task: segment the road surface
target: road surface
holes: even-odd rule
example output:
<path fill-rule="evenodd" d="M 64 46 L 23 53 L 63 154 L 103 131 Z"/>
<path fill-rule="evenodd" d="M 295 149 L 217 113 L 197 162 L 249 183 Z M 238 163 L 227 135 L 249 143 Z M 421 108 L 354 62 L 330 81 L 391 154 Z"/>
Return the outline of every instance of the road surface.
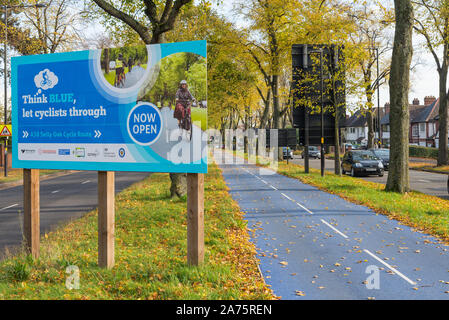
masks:
<path fill-rule="evenodd" d="M 46 233 L 58 226 L 73 219 L 77 219 L 93 209 L 97 207 L 97 172 L 89 171 L 84 171 L 45 180 L 40 182 L 40 201 L 41 205 L 40 218 L 41 218 L 40 227 L 41 234 Z M 0 190 L 0 260 L 4 255 L 6 247 L 11 248 L 13 252 L 15 248 L 21 244 L 22 238 L 23 208 L 23 185 Z M 115 180 L 116 191 L 117 193 L 134 183 L 144 179 L 149 173 L 131 172 L 117 172 Z"/>
<path fill-rule="evenodd" d="M 447 189 L 447 182 L 448 176 L 444 174 L 433 173 L 415 170 L 409 170 L 409 180 L 411 189 L 427 194 L 437 196 L 441 198 L 449 200 L 449 195 Z M 369 181 L 386 184 L 388 176 L 388 171 L 386 171 L 383 177 L 374 176 L 358 177 Z M 330 160 L 326 159 L 325 163 L 326 171 L 334 172 L 334 160 Z M 310 159 L 310 168 L 320 169 L 320 159 Z M 294 159 L 290 159 L 289 161 L 296 164 L 304 165 L 304 160 L 299 158 L 299 156 L 294 156 Z"/>
<path fill-rule="evenodd" d="M 252 240 L 256 245 L 262 274 L 267 284 L 271 285 L 275 294 L 285 299 L 449 299 L 449 246 L 442 244 L 435 238 L 412 229 L 362 206 L 354 204 L 294 179 L 248 164 L 234 165 L 220 164 L 227 185 L 233 198 L 237 201 L 245 215 L 249 228 L 254 229 Z M 216 149 L 215 159 L 220 151 Z"/>

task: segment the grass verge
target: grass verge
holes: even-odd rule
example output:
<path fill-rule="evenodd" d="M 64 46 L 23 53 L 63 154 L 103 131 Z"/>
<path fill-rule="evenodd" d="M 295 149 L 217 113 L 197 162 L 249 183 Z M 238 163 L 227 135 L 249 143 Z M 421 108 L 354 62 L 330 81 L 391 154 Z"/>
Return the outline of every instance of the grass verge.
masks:
<path fill-rule="evenodd" d="M 423 171 L 432 172 L 438 173 L 449 174 L 449 166 L 435 166 L 434 164 L 430 163 L 412 163 L 412 161 L 409 165 L 410 169 Z"/>
<path fill-rule="evenodd" d="M 404 194 L 384 191 L 385 185 L 347 176 L 339 176 L 332 173 L 326 172 L 325 176 L 321 177 L 320 170 L 310 168 L 310 173 L 305 175 L 303 166 L 291 163 L 288 164 L 284 161 L 279 161 L 277 172 L 286 176 L 297 179 L 303 182 L 314 186 L 322 190 L 339 196 L 351 202 L 366 206 L 370 208 L 375 212 L 383 214 L 404 224 L 439 237 L 449 243 L 449 201 L 433 196 L 427 195 L 417 192 L 411 192 Z M 258 163 L 258 165 L 265 166 L 262 164 Z"/>
<path fill-rule="evenodd" d="M 92 211 L 85 216 L 43 237 L 41 243 L 41 257 L 34 261 L 23 254 L 10 258 L 0 263 L 0 299 L 181 299 L 274 299 L 271 291 L 263 281 L 258 271 L 254 245 L 250 242 L 247 227 L 239 208 L 230 196 L 219 169 L 212 163 L 205 178 L 205 263 L 199 267 L 188 266 L 186 262 L 186 199 L 170 200 L 169 189 L 170 182 L 167 174 L 153 174 L 147 179 L 125 190 L 116 197 L 116 263 L 114 269 L 106 270 L 97 267 L 97 211 Z M 68 265 L 76 265 L 80 271 L 80 290 L 67 290 L 65 284 L 67 275 L 65 271 Z"/>

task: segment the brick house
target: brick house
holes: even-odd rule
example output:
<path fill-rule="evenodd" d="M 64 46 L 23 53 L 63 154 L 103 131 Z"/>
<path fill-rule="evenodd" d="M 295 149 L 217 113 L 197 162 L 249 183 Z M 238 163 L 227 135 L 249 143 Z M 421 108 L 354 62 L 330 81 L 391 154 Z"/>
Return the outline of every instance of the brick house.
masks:
<path fill-rule="evenodd" d="M 424 100 L 424 104 L 420 104 L 420 100 L 415 98 L 409 108 L 410 118 L 409 141 L 410 144 L 430 147 L 437 147 L 436 140 L 438 127 L 436 118 L 438 114 L 439 104 L 439 100 L 432 96 L 427 96 Z M 390 104 L 386 102 L 384 109 L 384 114 L 381 119 L 382 135 L 383 144 L 390 145 L 390 125 L 389 120 Z"/>

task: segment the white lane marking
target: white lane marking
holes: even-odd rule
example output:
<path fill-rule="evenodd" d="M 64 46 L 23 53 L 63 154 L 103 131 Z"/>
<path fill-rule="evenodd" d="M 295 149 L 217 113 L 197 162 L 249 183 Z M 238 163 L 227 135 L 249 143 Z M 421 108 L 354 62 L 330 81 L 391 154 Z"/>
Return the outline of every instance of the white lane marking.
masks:
<path fill-rule="evenodd" d="M 364 253 L 365 252 L 388 268 L 393 272 L 405 280 L 412 285 L 416 285 L 416 282 L 414 282 L 407 277 L 396 269 L 372 253 L 368 250 L 364 249 Z M 326 225 L 343 237 L 347 239 L 349 237 L 343 233 L 330 224 L 326 221 L 322 219 L 320 219 L 322 223 Z M 301 204 L 295 201 L 288 196 L 281 192 L 283 196 L 291 201 L 295 202 L 295 203 L 306 211 L 311 214 L 313 214 L 313 212 L 312 212 Z M 245 169 L 243 169 L 265 183 L 266 183 L 264 180 L 258 177 L 254 174 Z M 277 190 L 274 186 L 270 185 L 269 186 L 275 190 Z"/>
<path fill-rule="evenodd" d="M 1 211 L 14 207 L 19 205 L 18 204 L 14 204 L 9 206 L 8 206 L 1 209 L 0 210 Z"/>
<path fill-rule="evenodd" d="M 60 192 L 58 191 L 62 191 L 60 190 L 56 190 L 51 192 L 53 194 Z"/>
<path fill-rule="evenodd" d="M 420 182 L 429 183 L 432 181 L 421 179 L 416 181 Z"/>
<path fill-rule="evenodd" d="M 289 200 L 296 203 L 299 206 L 303 209 L 310 214 L 312 214 L 314 213 L 307 208 L 301 204 L 297 202 L 285 194 L 281 192 L 281 196 L 282 195 Z"/>
<path fill-rule="evenodd" d="M 88 180 L 83 182 L 80 184 L 85 184 L 90 182 L 90 180 Z"/>
<path fill-rule="evenodd" d="M 261 179 L 262 182 L 266 184 L 268 184 L 268 182 L 264 181 L 266 180 Z"/>
<path fill-rule="evenodd" d="M 326 221 L 322 219 L 320 219 L 322 223 L 326 224 L 329 227 L 337 233 L 343 237 L 347 239 L 348 237 L 348 236 L 341 232 L 333 226 Z"/>
<path fill-rule="evenodd" d="M 295 203 L 302 208 L 310 214 L 314 215 L 312 214 L 314 213 L 301 204 L 297 202 Z"/>
<path fill-rule="evenodd" d="M 416 283 L 411 280 L 396 269 L 391 266 L 375 255 L 368 250 L 364 249 L 364 253 L 365 252 L 378 261 L 383 264 L 393 272 L 405 280 L 412 285 L 416 285 Z"/>
<path fill-rule="evenodd" d="M 282 195 L 286 198 L 291 201 L 295 201 L 288 196 L 281 192 L 281 196 Z"/>

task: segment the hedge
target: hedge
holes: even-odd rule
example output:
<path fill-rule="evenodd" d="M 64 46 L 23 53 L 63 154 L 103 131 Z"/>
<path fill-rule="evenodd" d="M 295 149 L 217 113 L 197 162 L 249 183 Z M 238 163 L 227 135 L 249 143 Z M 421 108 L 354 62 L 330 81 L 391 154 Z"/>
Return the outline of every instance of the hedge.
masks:
<path fill-rule="evenodd" d="M 437 159 L 438 157 L 438 149 L 436 148 L 427 147 L 411 145 L 409 147 L 409 154 L 411 157 L 415 157 L 430 158 Z"/>

